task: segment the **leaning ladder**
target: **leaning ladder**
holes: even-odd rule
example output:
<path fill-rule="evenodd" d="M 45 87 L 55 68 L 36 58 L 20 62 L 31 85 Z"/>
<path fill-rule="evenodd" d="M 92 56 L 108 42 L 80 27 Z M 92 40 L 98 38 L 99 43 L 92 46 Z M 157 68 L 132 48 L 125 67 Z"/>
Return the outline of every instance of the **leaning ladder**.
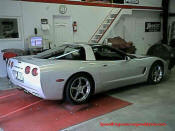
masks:
<path fill-rule="evenodd" d="M 96 31 L 92 36 L 89 41 L 89 43 L 99 43 L 102 38 L 107 31 L 108 31 L 110 27 L 114 22 L 117 17 L 120 13 L 122 9 L 118 10 L 114 9 L 112 9 L 101 24 Z"/>

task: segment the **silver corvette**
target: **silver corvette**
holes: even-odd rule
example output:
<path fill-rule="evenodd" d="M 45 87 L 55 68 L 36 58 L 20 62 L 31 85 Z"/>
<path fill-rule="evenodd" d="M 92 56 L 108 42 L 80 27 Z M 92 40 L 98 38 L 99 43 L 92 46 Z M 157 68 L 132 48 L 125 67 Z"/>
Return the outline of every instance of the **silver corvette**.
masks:
<path fill-rule="evenodd" d="M 111 47 L 106 45 L 92 44 L 81 44 L 75 43 L 73 44 L 66 44 L 56 48 L 45 51 L 36 55 L 30 56 L 23 56 L 12 58 L 9 61 L 7 65 L 8 75 L 12 83 L 21 87 L 25 90 L 36 96 L 44 99 L 53 100 L 60 100 L 65 98 L 68 101 L 74 104 L 81 104 L 87 102 L 92 95 L 100 92 L 109 90 L 115 88 L 124 86 L 148 81 L 150 83 L 155 84 L 160 82 L 166 74 L 168 69 L 166 62 L 160 58 L 154 57 L 138 56 L 124 53 Z"/>

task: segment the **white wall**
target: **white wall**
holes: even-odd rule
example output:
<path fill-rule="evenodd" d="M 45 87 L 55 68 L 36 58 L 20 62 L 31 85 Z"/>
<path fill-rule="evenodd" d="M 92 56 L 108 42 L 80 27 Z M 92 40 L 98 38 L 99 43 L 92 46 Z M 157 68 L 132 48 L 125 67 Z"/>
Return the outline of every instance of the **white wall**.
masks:
<path fill-rule="evenodd" d="M 137 54 L 146 54 L 148 49 L 149 49 L 149 47 L 158 42 L 162 39 L 162 29 L 161 27 L 161 32 L 145 32 L 145 22 L 161 22 L 161 25 L 164 24 L 161 21 L 160 14 L 159 12 L 152 12 L 146 11 L 148 12 L 140 11 L 135 11 L 133 14 L 133 18 L 135 18 L 135 32 L 133 34 L 135 39 L 133 40 L 135 41 L 133 41 L 137 48 Z"/>
<path fill-rule="evenodd" d="M 175 13 L 175 7 L 174 9 L 175 5 L 175 0 L 170 0 L 170 2 L 169 9 L 171 13 Z"/>
<path fill-rule="evenodd" d="M 133 13 L 132 15 L 128 15 L 122 16 L 122 17 L 119 21 L 119 23 L 115 25 L 113 30 L 112 30 L 108 36 L 108 38 L 110 37 L 114 37 L 119 36 L 123 38 L 127 41 L 132 41 L 136 47 L 137 49 L 136 53 L 139 54 L 146 54 L 149 47 L 158 42 L 162 39 L 162 30 L 161 28 L 161 32 L 145 32 L 145 22 L 161 22 L 161 24 L 162 24 L 160 16 L 160 12 L 154 11 L 133 11 Z"/>
<path fill-rule="evenodd" d="M 19 30 L 21 35 L 21 39 L 19 40 L 0 40 L 0 50 L 4 49 L 5 48 L 23 48 L 24 46 L 23 35 L 23 31 L 22 26 L 23 28 L 22 18 L 21 7 L 19 2 L 11 1 L 10 0 L 4 1 L 1 0 L 0 3 L 0 17 L 12 17 L 12 18 L 14 17 L 19 19 L 20 30 Z"/>
<path fill-rule="evenodd" d="M 20 30 L 21 38 L 18 40 L 0 40 L 0 77 L 5 77 L 6 75 L 5 61 L 3 61 L 3 59 L 2 55 L 1 50 L 7 48 L 18 48 L 22 49 L 24 46 L 23 31 L 22 26 L 23 28 L 22 24 L 22 20 L 21 7 L 19 3 L 17 2 L 12 1 L 8 0 L 0 0 L 0 17 L 12 17 L 12 18 L 14 17 L 19 19 L 19 23 L 20 27 L 19 32 Z"/>
<path fill-rule="evenodd" d="M 139 4 L 132 4 L 132 5 L 146 6 L 157 7 L 161 7 L 162 1 L 163 0 L 139 0 Z M 129 5 L 127 3 L 124 4 Z M 131 5 L 131 4 L 130 4 L 130 5 Z"/>
<path fill-rule="evenodd" d="M 40 3 L 36 2 L 26 2 L 14 1 L 8 0 L 4 1 L 0 0 L 0 16 L 5 16 L 18 17 L 19 19 L 20 30 L 21 34 L 21 39 L 19 40 L 0 40 L 0 50 L 4 49 L 5 48 L 27 48 L 27 44 L 26 46 L 27 41 L 26 39 L 30 36 L 34 34 L 34 28 L 38 28 L 38 33 L 44 35 L 46 40 L 51 41 L 53 40 L 53 15 L 60 15 L 59 12 L 59 4 Z M 72 21 L 77 21 L 78 26 L 78 30 L 74 35 L 74 41 L 77 42 L 84 41 L 88 41 L 111 9 L 112 8 L 102 7 L 85 6 L 71 5 L 65 5 L 68 9 L 67 13 L 64 15 L 68 15 L 72 17 Z M 132 28 L 136 26 L 130 27 L 122 27 L 121 24 L 123 24 L 122 19 L 121 19 L 118 25 L 120 25 L 121 26 L 116 26 L 117 30 L 117 34 L 124 35 L 125 32 L 126 36 L 126 39 L 130 39 L 131 36 L 133 40 L 133 36 L 128 33 L 127 30 L 133 30 Z M 155 6 L 160 7 L 161 5 L 161 1 L 163 0 L 140 0 L 140 1 L 139 5 L 144 6 Z M 46 32 L 42 32 L 40 29 L 40 19 L 43 19 L 41 18 L 46 18 L 49 20 L 50 30 Z M 133 23 L 132 17 L 128 16 L 128 20 L 132 23 Z M 143 12 L 139 14 L 142 16 L 145 13 Z M 124 30 L 127 29 L 126 31 Z"/>
<path fill-rule="evenodd" d="M 71 5 L 66 5 L 67 9 L 67 13 L 63 15 L 67 16 L 71 16 L 72 17 L 72 21 L 77 21 L 78 29 L 79 30 L 75 33 L 74 34 L 74 41 L 77 42 L 87 42 L 96 30 L 98 26 L 99 26 L 106 16 L 111 9 L 110 8 L 102 7 L 83 6 Z M 33 34 L 34 31 L 33 31 L 36 26 L 40 34 L 44 34 L 45 33 L 40 30 L 40 19 L 45 18 L 47 18 L 49 22 L 50 28 L 49 32 L 47 32 L 47 35 L 44 35 L 52 41 L 53 39 L 53 16 L 56 15 L 60 15 L 59 10 L 59 6 L 60 4 L 37 3 L 29 2 L 22 2 L 23 19 L 24 25 L 24 35 L 25 39 L 29 36 Z"/>
<path fill-rule="evenodd" d="M 171 13 L 175 13 L 175 0 L 170 0 L 169 11 Z M 174 20 L 175 22 L 175 15 L 174 17 L 170 17 L 169 20 L 169 24 L 171 24 Z"/>

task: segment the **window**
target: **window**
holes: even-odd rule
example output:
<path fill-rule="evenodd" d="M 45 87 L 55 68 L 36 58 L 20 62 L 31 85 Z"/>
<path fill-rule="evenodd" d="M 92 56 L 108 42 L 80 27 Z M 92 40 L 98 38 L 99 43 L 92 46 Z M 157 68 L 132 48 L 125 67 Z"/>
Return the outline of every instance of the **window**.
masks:
<path fill-rule="evenodd" d="M 18 23 L 18 22 L 17 18 L 0 18 L 0 39 L 6 39 L 15 38 L 19 38 Z"/>
<path fill-rule="evenodd" d="M 113 60 L 124 60 L 125 59 L 125 55 L 120 52 L 119 52 L 116 50 L 108 46 L 93 46 L 92 49 L 94 53 L 96 60 L 110 60 L 108 61 Z"/>
<path fill-rule="evenodd" d="M 63 45 L 64 46 L 60 46 L 55 49 L 51 49 L 47 51 L 41 53 L 35 56 L 38 58 L 45 59 L 60 60 L 86 60 L 85 50 L 84 48 L 79 46 Z"/>

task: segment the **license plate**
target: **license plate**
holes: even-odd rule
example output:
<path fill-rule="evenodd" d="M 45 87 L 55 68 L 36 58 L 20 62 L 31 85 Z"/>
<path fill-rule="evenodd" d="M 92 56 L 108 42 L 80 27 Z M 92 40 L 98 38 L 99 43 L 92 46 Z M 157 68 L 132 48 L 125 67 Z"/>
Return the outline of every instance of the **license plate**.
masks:
<path fill-rule="evenodd" d="M 24 80 L 23 75 L 21 72 L 16 72 L 16 79 L 22 81 Z"/>

